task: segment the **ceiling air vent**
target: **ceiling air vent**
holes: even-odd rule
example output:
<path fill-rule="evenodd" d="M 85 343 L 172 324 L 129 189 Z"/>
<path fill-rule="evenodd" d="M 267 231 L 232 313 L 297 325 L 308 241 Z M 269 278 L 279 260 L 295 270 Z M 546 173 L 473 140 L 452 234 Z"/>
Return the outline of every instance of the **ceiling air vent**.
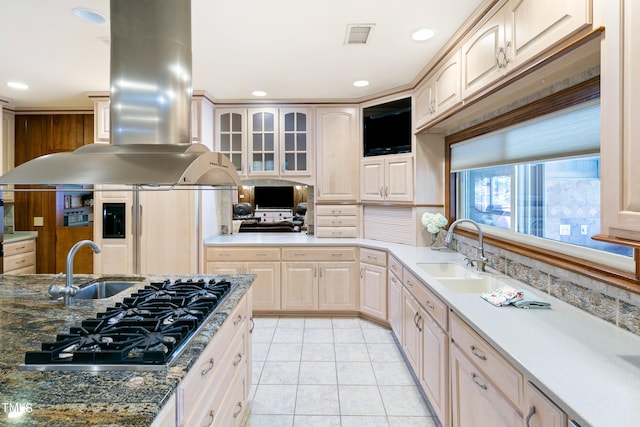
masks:
<path fill-rule="evenodd" d="M 347 27 L 347 31 L 345 44 L 350 45 L 365 45 L 368 41 L 375 24 L 349 24 Z"/>

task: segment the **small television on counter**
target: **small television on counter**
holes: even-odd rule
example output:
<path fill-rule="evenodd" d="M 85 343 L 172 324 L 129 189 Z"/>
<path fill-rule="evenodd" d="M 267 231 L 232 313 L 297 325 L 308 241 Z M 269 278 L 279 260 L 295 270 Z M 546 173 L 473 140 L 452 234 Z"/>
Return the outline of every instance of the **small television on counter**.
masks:
<path fill-rule="evenodd" d="M 254 189 L 254 202 L 256 209 L 262 208 L 277 209 L 293 209 L 294 201 L 294 190 L 293 186 L 256 186 Z"/>
<path fill-rule="evenodd" d="M 365 157 L 390 154 L 405 153 L 411 152 L 412 130 L 412 122 L 411 97 L 363 108 L 363 153 Z"/>

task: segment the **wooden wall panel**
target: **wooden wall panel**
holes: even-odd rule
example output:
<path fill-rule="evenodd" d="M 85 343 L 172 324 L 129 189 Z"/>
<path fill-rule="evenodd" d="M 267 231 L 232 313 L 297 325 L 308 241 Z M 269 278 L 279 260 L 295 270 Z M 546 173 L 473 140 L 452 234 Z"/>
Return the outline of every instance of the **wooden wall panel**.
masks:
<path fill-rule="evenodd" d="M 94 119 L 93 114 L 74 114 L 24 115 L 16 114 L 15 159 L 16 166 L 34 158 L 47 154 L 66 151 L 71 151 L 85 144 L 93 143 L 93 133 Z M 14 221 L 17 230 L 33 230 L 38 231 L 36 273 L 49 273 L 54 274 L 60 271 L 60 262 L 56 260 L 57 245 L 56 198 L 56 192 L 18 192 L 15 196 Z M 88 268 L 93 262 L 75 263 L 77 272 L 92 272 Z M 34 217 L 43 217 L 43 226 L 33 226 Z M 61 246 L 68 246 L 68 237 L 61 236 Z M 92 230 L 90 237 L 84 229 L 83 238 L 92 238 Z"/>

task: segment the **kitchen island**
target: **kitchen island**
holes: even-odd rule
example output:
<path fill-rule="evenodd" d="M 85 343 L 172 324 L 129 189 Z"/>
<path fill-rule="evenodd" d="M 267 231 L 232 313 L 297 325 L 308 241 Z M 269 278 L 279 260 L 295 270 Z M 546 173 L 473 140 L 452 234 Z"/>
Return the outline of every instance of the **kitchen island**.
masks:
<path fill-rule="evenodd" d="M 174 276 L 154 276 L 136 279 L 141 282 L 121 293 L 105 299 L 79 300 L 75 305 L 64 307 L 61 302 L 50 299 L 47 294 L 47 288 L 55 276 L 51 275 L 25 275 L 21 276 L 0 276 L 0 398 L 0 425 L 7 426 L 149 426 L 172 396 L 199 356 L 222 327 L 227 325 L 226 319 L 248 292 L 254 277 L 250 275 L 242 275 L 226 278 L 237 284 L 215 313 L 202 326 L 167 370 L 153 371 L 102 371 L 98 372 L 20 371 L 17 366 L 24 362 L 25 352 L 40 350 L 41 343 L 54 341 L 57 333 L 68 333 L 70 327 L 79 325 L 82 320 L 92 317 L 153 281 L 170 279 Z M 76 275 L 73 284 L 89 283 L 105 276 Z M 212 276 L 180 276 L 180 278 L 195 278 Z M 112 280 L 134 279 L 111 277 Z"/>

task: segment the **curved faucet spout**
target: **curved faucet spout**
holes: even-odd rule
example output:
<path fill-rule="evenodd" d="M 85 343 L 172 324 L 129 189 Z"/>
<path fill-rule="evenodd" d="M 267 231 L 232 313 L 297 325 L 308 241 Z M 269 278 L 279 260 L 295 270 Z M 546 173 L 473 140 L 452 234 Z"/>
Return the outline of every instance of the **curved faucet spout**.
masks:
<path fill-rule="evenodd" d="M 453 233 L 458 224 L 463 223 L 468 223 L 473 225 L 477 229 L 478 233 L 478 239 L 477 254 L 476 259 L 472 259 L 468 260 L 471 266 L 475 263 L 478 270 L 485 271 L 485 264 L 487 263 L 487 259 L 484 255 L 483 240 L 483 233 L 480 225 L 476 222 L 470 219 L 463 218 L 457 220 L 453 222 L 449 228 L 445 237 L 445 246 L 449 249 L 453 239 Z"/>
<path fill-rule="evenodd" d="M 94 253 L 100 253 L 101 251 L 97 244 L 90 240 L 83 240 L 78 242 L 72 247 L 68 253 L 66 263 L 66 285 L 64 290 L 63 297 L 65 305 L 68 305 L 71 297 L 77 293 L 77 288 L 73 289 L 73 263 L 76 252 L 83 246 L 90 246 Z"/>

